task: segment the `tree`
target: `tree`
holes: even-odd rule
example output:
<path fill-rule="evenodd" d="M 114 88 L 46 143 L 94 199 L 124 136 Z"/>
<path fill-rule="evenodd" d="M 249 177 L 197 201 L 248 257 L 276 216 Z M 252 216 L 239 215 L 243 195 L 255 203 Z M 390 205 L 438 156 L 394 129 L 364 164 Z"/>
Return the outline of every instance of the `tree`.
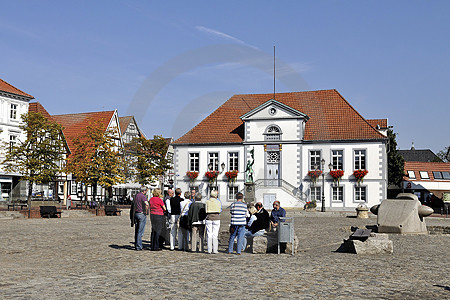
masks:
<path fill-rule="evenodd" d="M 404 175 L 404 158 L 399 154 L 397 150 L 396 134 L 390 128 L 387 132 L 389 141 L 388 148 L 388 184 L 393 185 L 400 186 Z"/>
<path fill-rule="evenodd" d="M 126 152 L 133 158 L 129 161 L 135 164 L 134 166 L 130 166 L 129 168 L 134 173 L 135 181 L 141 184 L 148 184 L 158 179 L 158 177 L 164 174 L 170 167 L 169 161 L 166 157 L 168 147 L 167 142 L 162 136 L 155 135 L 153 140 L 149 140 L 143 137 L 134 138 L 130 143 L 126 144 Z"/>
<path fill-rule="evenodd" d="M 446 146 L 443 150 L 439 151 L 436 155 L 443 161 L 441 162 L 449 162 L 449 159 L 447 155 L 449 153 L 450 147 L 449 145 L 447 148 Z"/>
<path fill-rule="evenodd" d="M 90 120 L 82 133 L 73 139 L 73 151 L 67 161 L 66 171 L 73 174 L 78 182 L 84 183 L 86 187 L 89 185 L 93 187 L 94 200 L 97 192 L 96 189 L 97 185 L 107 188 L 109 192 L 114 184 L 124 182 L 123 171 L 124 165 L 120 147 L 116 144 L 115 133 L 113 130 L 106 130 L 106 126 L 103 122 L 95 120 Z M 85 193 L 85 200 L 87 203 L 87 193 Z"/>
<path fill-rule="evenodd" d="M 62 127 L 54 121 L 48 119 L 38 112 L 29 112 L 21 116 L 23 123 L 19 128 L 25 132 L 26 136 L 25 142 L 19 140 L 15 143 L 6 144 L 6 156 L 3 162 L 6 171 L 11 172 L 17 172 L 23 175 L 20 180 L 25 180 L 29 181 L 28 192 L 28 207 L 31 208 L 31 203 L 32 187 L 34 183 L 39 184 L 45 184 L 53 181 L 62 170 L 62 162 L 67 151 L 65 142 L 62 137 Z"/>

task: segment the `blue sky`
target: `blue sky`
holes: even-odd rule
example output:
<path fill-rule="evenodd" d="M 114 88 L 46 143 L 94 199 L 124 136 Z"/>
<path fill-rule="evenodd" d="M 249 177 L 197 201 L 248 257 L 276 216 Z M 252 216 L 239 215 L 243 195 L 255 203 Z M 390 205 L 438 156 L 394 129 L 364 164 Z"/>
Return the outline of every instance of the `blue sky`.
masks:
<path fill-rule="evenodd" d="M 273 92 L 272 57 L 275 44 L 277 61 L 276 92 L 329 89 L 337 89 L 364 118 L 388 118 L 396 134 L 400 149 L 409 149 L 413 141 L 417 149 L 431 149 L 436 152 L 450 145 L 450 108 L 448 90 L 450 75 L 450 1 L 216 1 L 43 1 L 0 1 L 0 78 L 32 95 L 52 114 L 58 114 L 117 109 L 121 116 L 136 114 L 140 126 L 148 137 L 158 134 L 178 138 L 234 94 L 269 93 Z"/>

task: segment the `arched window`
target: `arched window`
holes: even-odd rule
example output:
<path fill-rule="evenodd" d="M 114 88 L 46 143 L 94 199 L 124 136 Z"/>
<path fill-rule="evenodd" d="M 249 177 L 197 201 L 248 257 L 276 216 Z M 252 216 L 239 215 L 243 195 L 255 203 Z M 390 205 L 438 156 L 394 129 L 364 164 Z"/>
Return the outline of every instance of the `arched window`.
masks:
<path fill-rule="evenodd" d="M 264 133 L 266 142 L 267 141 L 274 141 L 281 140 L 281 136 L 282 132 L 279 126 L 275 125 L 271 125 L 267 127 Z"/>

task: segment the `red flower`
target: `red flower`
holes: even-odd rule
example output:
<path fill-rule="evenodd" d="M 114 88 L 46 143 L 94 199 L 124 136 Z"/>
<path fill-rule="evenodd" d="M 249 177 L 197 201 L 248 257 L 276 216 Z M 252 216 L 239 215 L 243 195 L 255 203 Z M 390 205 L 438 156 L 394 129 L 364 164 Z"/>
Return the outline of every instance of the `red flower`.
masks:
<path fill-rule="evenodd" d="M 314 171 L 309 171 L 308 174 L 308 176 L 312 177 L 310 178 L 315 178 L 319 177 L 322 173 L 322 171 L 320 170 L 312 170 Z"/>
<path fill-rule="evenodd" d="M 336 179 L 340 178 L 344 175 L 344 171 L 342 170 L 331 170 L 330 172 L 330 176 L 331 176 Z"/>
<path fill-rule="evenodd" d="M 198 177 L 199 173 L 194 171 L 188 171 L 187 173 L 186 171 L 186 176 L 190 178 L 191 180 L 195 180 Z"/>
<path fill-rule="evenodd" d="M 205 173 L 205 176 L 209 178 L 211 180 L 216 178 L 219 174 L 219 172 L 217 171 L 209 171 Z"/>
<path fill-rule="evenodd" d="M 238 171 L 237 170 L 233 170 L 231 171 L 225 172 L 226 177 L 230 180 L 236 178 L 238 174 Z"/>
<path fill-rule="evenodd" d="M 366 176 L 368 172 L 369 171 L 361 169 L 359 170 L 355 170 L 353 173 L 354 177 L 358 179 L 359 180 L 360 180 Z"/>

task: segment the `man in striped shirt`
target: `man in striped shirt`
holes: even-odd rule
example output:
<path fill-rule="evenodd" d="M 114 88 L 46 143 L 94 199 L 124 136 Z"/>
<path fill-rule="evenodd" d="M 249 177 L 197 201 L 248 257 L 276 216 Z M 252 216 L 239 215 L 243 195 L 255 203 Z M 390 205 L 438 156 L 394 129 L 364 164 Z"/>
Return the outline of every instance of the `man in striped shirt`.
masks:
<path fill-rule="evenodd" d="M 233 252 L 234 241 L 237 236 L 237 249 L 236 251 L 239 256 L 243 247 L 246 221 L 247 214 L 248 216 L 247 205 L 243 201 L 243 194 L 239 192 L 236 195 L 236 202 L 232 203 L 230 207 L 231 216 L 230 229 L 230 234 L 228 252 L 230 254 L 234 253 Z"/>

